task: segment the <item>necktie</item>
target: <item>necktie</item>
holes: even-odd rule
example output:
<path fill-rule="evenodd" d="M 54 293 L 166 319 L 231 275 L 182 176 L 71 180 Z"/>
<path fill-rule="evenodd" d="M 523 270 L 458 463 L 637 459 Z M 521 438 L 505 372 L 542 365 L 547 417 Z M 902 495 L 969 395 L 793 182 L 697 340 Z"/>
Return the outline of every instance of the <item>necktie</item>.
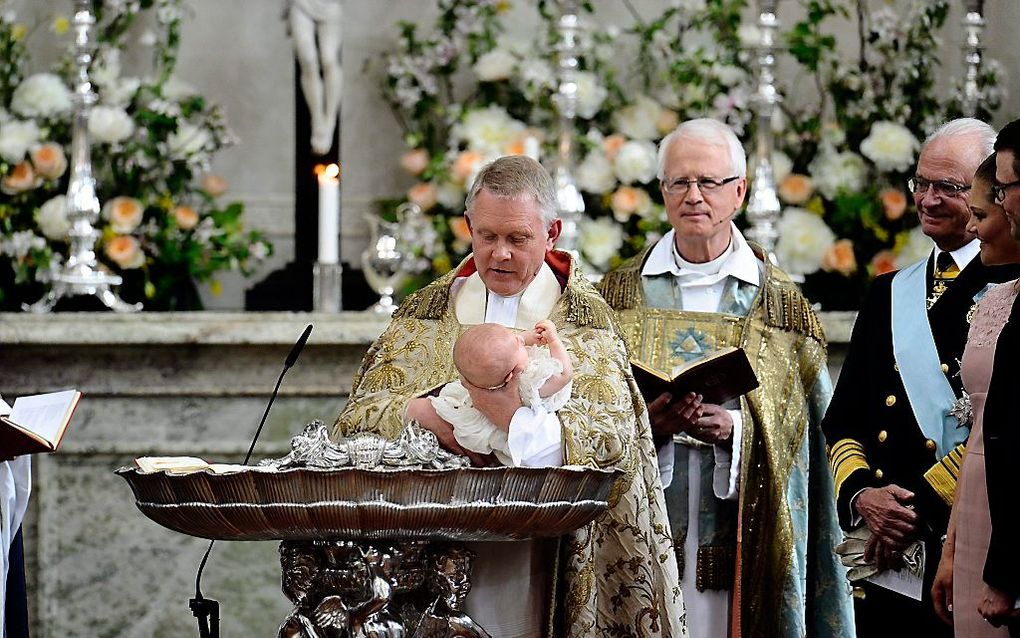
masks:
<path fill-rule="evenodd" d="M 931 293 L 927 300 L 927 308 L 930 309 L 938 300 L 946 290 L 950 282 L 958 276 L 960 271 L 951 254 L 943 251 L 939 253 L 936 259 L 935 268 L 933 275 L 933 283 Z"/>

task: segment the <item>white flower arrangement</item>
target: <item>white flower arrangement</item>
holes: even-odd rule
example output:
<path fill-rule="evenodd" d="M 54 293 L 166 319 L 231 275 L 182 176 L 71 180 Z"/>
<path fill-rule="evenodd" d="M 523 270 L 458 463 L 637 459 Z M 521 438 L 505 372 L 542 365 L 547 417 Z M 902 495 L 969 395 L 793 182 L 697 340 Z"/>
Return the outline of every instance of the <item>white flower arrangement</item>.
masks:
<path fill-rule="evenodd" d="M 125 279 L 119 293 L 128 301 L 141 301 L 147 309 L 197 309 L 201 304 L 194 287 L 195 280 L 209 280 L 225 268 L 247 272 L 272 249 L 259 234 L 243 230 L 241 204 L 221 204 L 217 199 L 227 189 L 223 180 L 208 173 L 211 156 L 234 140 L 219 109 L 172 76 L 180 27 L 180 0 L 159 0 L 160 17 L 138 3 L 103 3 L 96 7 L 96 40 L 100 43 L 90 73 L 99 100 L 89 111 L 88 128 L 96 190 L 104 209 L 95 226 L 99 234 L 96 251 L 101 268 L 118 272 Z M 39 299 L 54 269 L 67 259 L 70 225 L 67 196 L 72 123 L 72 77 L 68 64 L 22 77 L 28 65 L 28 51 L 22 35 L 36 31 L 16 24 L 16 13 L 0 13 L 0 49 L 10 54 L 0 60 L 0 190 L 5 194 L 0 200 L 0 309 L 13 310 Z M 120 61 L 128 24 L 147 20 L 157 22 L 153 68 L 145 78 L 123 76 Z"/>
<path fill-rule="evenodd" d="M 914 135 L 904 126 L 888 121 L 874 122 L 868 136 L 860 143 L 861 154 L 871 160 L 880 171 L 888 171 L 903 172 L 908 171 L 914 164 L 920 144 Z"/>
<path fill-rule="evenodd" d="M 779 239 L 775 249 L 777 258 L 787 272 L 793 275 L 803 275 L 815 272 L 821 268 L 823 257 L 836 241 L 836 236 L 820 216 L 800 208 L 790 207 L 785 210 L 779 221 Z"/>
<path fill-rule="evenodd" d="M 851 0 L 830 0 L 776 35 L 796 66 L 789 77 L 810 77 L 818 88 L 817 100 L 782 101 L 771 122 L 776 141 L 772 166 L 782 203 L 795 207 L 783 216 L 779 249 L 780 265 L 805 278 L 805 293 L 832 307 L 853 307 L 865 283 L 921 247 L 905 184 L 916 162 L 920 139 L 938 123 L 959 113 L 958 97 L 936 91 L 937 35 L 949 12 L 948 0 L 913 2 L 903 11 L 891 6 L 863 16 L 853 64 L 848 62 L 845 43 L 830 35 L 828 21 L 853 8 Z M 585 32 L 579 40 L 574 177 L 586 205 L 582 253 L 600 270 L 612 268 L 660 237 L 668 228 L 657 178 L 656 144 L 682 120 L 708 116 L 724 121 L 745 143 L 750 164 L 748 178 L 754 180 L 753 61 L 762 33 L 742 15 L 746 0 L 675 0 L 658 15 L 643 16 L 632 6 L 633 25 L 602 28 L 592 6 L 582 3 Z M 439 239 L 419 284 L 452 267 L 470 246 L 460 223 L 463 191 L 481 165 L 499 155 L 528 152 L 554 167 L 558 138 L 556 22 L 558 12 L 547 0 L 536 2 L 538 29 L 531 39 L 512 34 L 501 22 L 506 5 L 483 0 L 439 0 L 435 33 L 419 33 L 419 27 L 405 24 L 386 63 L 385 93 L 405 133 L 408 149 L 399 162 L 415 181 L 404 198 L 425 204 Z M 990 59 L 982 72 L 980 111 L 986 118 L 1002 98 L 999 66 Z M 780 75 L 777 89 L 784 94 L 788 86 Z"/>

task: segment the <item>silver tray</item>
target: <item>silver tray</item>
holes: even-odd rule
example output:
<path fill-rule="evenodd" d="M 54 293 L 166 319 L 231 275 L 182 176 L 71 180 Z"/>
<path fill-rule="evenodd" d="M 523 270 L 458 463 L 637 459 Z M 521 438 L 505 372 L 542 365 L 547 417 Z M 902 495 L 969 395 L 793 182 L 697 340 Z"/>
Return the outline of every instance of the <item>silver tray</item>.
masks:
<path fill-rule="evenodd" d="M 605 512 L 610 491 L 621 472 L 577 467 L 545 468 L 469 468 L 447 469 L 342 468 L 336 469 L 300 468 L 278 470 L 254 466 L 249 470 L 225 474 L 202 471 L 185 474 L 144 473 L 132 467 L 116 470 L 131 485 L 139 511 L 155 522 L 177 532 L 208 539 L 226 540 L 407 539 L 436 539 L 466 541 L 497 541 L 560 536 L 586 525 Z"/>

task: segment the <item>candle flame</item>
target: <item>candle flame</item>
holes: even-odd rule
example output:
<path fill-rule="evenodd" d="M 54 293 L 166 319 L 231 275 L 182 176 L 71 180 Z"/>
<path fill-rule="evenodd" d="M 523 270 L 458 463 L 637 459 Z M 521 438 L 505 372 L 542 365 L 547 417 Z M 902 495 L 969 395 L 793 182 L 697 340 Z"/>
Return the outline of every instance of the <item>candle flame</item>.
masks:
<path fill-rule="evenodd" d="M 314 169 L 314 173 L 318 176 L 328 178 L 338 178 L 341 172 L 339 164 L 332 163 L 327 165 L 317 164 Z"/>

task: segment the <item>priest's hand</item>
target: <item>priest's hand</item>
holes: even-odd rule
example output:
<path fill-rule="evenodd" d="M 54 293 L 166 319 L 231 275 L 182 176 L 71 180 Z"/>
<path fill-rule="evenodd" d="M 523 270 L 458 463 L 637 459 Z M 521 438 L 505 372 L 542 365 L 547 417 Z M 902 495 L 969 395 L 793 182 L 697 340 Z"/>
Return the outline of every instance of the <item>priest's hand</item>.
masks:
<path fill-rule="evenodd" d="M 466 456 L 470 459 L 473 465 L 480 466 L 488 466 L 493 464 L 491 455 L 482 455 L 466 449 L 459 445 L 454 435 L 453 425 L 448 422 L 438 415 L 431 401 L 427 398 L 416 398 L 409 402 L 405 415 L 405 422 L 415 419 L 421 426 L 435 434 L 441 446 L 445 449 L 455 454 Z"/>
<path fill-rule="evenodd" d="M 461 382 L 469 392 L 474 407 L 478 410 L 496 426 L 508 431 L 512 419 L 517 410 L 522 406 L 519 387 L 519 371 L 514 371 L 505 385 L 498 389 L 492 390 L 475 386 L 462 377 Z"/>
<path fill-rule="evenodd" d="M 732 445 L 732 439 L 734 423 L 730 412 L 717 404 L 701 403 L 702 416 L 685 431 L 692 437 L 707 444 L 726 446 Z"/>
<path fill-rule="evenodd" d="M 699 397 L 693 393 L 689 393 L 671 405 L 672 395 L 668 393 L 664 393 L 647 405 L 651 427 L 654 435 L 661 437 L 667 437 L 682 432 L 689 432 L 703 415 L 704 410 Z"/>
<path fill-rule="evenodd" d="M 854 507 L 861 516 L 873 534 L 881 538 L 884 543 L 893 549 L 901 552 L 917 535 L 918 514 L 909 506 L 915 494 L 895 484 L 879 488 L 866 488 L 859 493 L 853 502 Z"/>

